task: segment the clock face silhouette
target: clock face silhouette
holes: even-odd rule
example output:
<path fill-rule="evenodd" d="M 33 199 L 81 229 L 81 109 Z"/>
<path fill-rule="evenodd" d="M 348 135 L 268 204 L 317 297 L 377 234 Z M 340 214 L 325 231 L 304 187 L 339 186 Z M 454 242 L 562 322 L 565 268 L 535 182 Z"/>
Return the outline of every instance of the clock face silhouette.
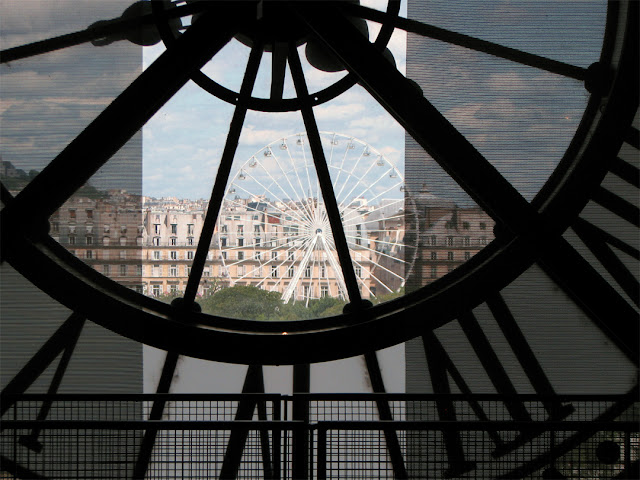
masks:
<path fill-rule="evenodd" d="M 423 359 L 419 367 L 428 371 L 432 390 L 441 393 L 475 390 L 455 360 L 449 338 L 458 338 L 477 359 L 475 366 L 494 390 L 508 395 L 520 391 L 494 342 L 498 333 L 533 391 L 553 397 L 563 372 L 550 374 L 539 351 L 528 342 L 537 317 L 549 335 L 567 339 L 565 328 L 579 329 L 584 321 L 627 363 L 638 365 L 637 193 L 638 183 L 638 129 L 632 124 L 638 106 L 637 2 L 609 3 L 601 53 L 587 67 L 580 67 L 399 16 L 399 2 L 390 1 L 382 11 L 350 3 L 326 5 L 314 2 L 235 2 L 158 2 L 111 23 L 98 23 L 78 34 L 3 50 L 2 63 L 34 60 L 77 42 L 104 42 L 123 37 L 136 43 L 164 42 L 166 51 L 94 119 L 14 197 L 3 189 L 3 259 L 36 285 L 75 313 L 130 339 L 169 351 L 159 391 L 167 391 L 179 355 L 231 363 L 280 365 L 307 364 L 366 354 L 368 372 L 379 372 L 374 351 L 410 340 Z M 168 305 L 131 290 L 91 269 L 51 237 L 47 221 L 82 186 L 189 80 L 235 107 L 183 298 Z M 348 304 L 342 315 L 301 321 L 267 322 L 218 317 L 199 312 L 196 297 L 223 202 L 239 179 L 231 176 L 232 164 L 245 118 L 249 110 L 268 112 L 295 111 L 303 118 L 327 225 Z M 372 306 L 359 285 L 343 214 L 313 109 L 339 96 L 357 82 L 407 131 L 411 143 L 437 164 L 495 224 L 492 243 L 441 279 L 425 284 L 427 237 L 416 235 L 411 244 L 419 252 L 406 295 Z M 433 39 L 581 82 L 588 100 L 571 141 L 550 176 L 532 199 L 527 199 L 480 150 L 429 99 L 428 87 L 401 74 L 384 53 L 393 28 Z M 249 50 L 239 89 L 230 89 L 204 72 L 204 65 L 234 37 Z M 271 81 L 267 96 L 254 95 L 254 85 L 264 56 L 270 57 Z M 448 452 L 452 475 L 475 467 L 454 442 Z M 318 90 L 309 89 L 312 68 L 319 72 L 345 72 L 343 77 Z M 558 399 L 546 405 L 549 419 L 565 419 L 573 410 Z M 363 19 L 382 25 L 372 42 L 361 32 Z M 528 419 L 527 408 L 517 402 L 508 408 L 512 419 Z M 289 72 L 296 95 L 283 99 L 285 71 Z M 607 412 L 622 412 L 632 400 L 626 400 Z M 506 454 L 510 447 L 496 442 L 497 455 Z M 382 377 L 372 382 L 375 391 L 384 391 Z M 451 411 L 441 411 L 441 418 L 455 419 Z M 557 312 L 572 312 L 566 316 L 580 319 L 573 323 Z M 133 25 L 143 38 L 129 33 Z M 298 53 L 304 45 L 306 60 Z"/>

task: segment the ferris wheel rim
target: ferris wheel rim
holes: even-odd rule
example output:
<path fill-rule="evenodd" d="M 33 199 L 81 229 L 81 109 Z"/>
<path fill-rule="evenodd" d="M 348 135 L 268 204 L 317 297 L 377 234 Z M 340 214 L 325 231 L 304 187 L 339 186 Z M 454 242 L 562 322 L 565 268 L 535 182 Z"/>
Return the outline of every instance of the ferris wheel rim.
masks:
<path fill-rule="evenodd" d="M 235 246 L 219 246 L 222 253 L 247 249 L 249 254 L 243 253 L 243 258 L 236 261 L 221 253 L 222 266 L 230 280 L 230 285 L 252 285 L 260 288 L 281 289 L 283 301 L 303 301 L 308 306 L 309 300 L 330 296 L 348 300 L 346 288 L 341 277 L 332 236 L 311 156 L 304 153 L 308 144 L 306 132 L 297 132 L 274 140 L 260 148 L 237 168 L 225 190 L 224 203 L 246 208 L 250 200 L 265 203 L 264 213 L 269 209 L 274 210 L 274 217 L 278 215 L 297 221 L 296 231 L 301 230 L 292 240 L 292 247 L 282 247 L 278 241 L 265 251 L 264 244 Z M 382 231 L 365 225 L 393 218 L 397 220 L 404 217 L 404 198 L 384 198 L 393 190 L 405 191 L 403 175 L 394 162 L 368 143 L 354 136 L 330 131 L 323 131 L 319 133 L 330 153 L 327 157 L 328 168 L 332 171 L 334 184 L 353 184 L 353 188 L 338 198 L 345 228 L 353 228 L 356 224 L 368 233 Z M 353 267 L 360 272 L 367 271 L 369 275 L 382 289 L 376 294 L 359 275 L 357 282 L 367 296 L 374 298 L 382 294 L 395 293 L 404 286 L 404 277 L 371 257 L 376 254 L 404 267 L 407 262 L 396 253 L 407 251 L 407 246 L 400 240 L 389 241 L 377 238 L 360 245 L 363 238 L 352 234 L 347 236 L 350 250 L 361 252 L 352 256 Z M 379 212 L 374 219 L 363 219 L 350 200 L 350 194 L 359 199 L 368 196 L 379 202 L 369 213 Z M 391 185 L 372 197 L 368 193 L 372 186 L 365 178 L 373 166 L 383 166 L 382 175 L 374 175 L 374 184 L 389 176 L 392 180 Z M 359 151 L 358 161 L 350 169 L 344 164 L 349 151 Z M 379 272 L 386 272 L 399 282 L 397 289 L 378 278 Z M 368 157 L 369 169 L 364 173 L 355 171 L 357 164 Z M 338 294 L 332 294 L 331 281 L 326 273 L 334 271 Z M 228 268 L 245 265 L 235 277 L 228 274 Z M 397 202 L 403 206 L 390 214 L 381 213 Z M 240 184 L 245 180 L 253 181 L 259 192 Z M 396 256 L 381 251 L 380 244 L 387 244 Z M 258 180 L 252 172 L 261 169 L 267 178 Z M 337 149 L 340 161 L 333 160 L 335 147 L 345 142 L 344 146 Z M 220 226 L 223 216 L 229 216 L 229 212 L 221 210 L 218 220 Z M 265 228 L 271 215 L 267 213 L 261 223 Z M 264 164 L 272 160 L 277 167 L 271 169 Z M 322 260 L 317 259 L 313 251 L 322 253 Z M 299 162 L 294 160 L 292 150 L 301 158 Z M 364 268 L 364 262 L 370 262 L 371 268 Z M 312 232 L 321 222 L 324 226 Z M 279 258 L 279 251 L 286 258 Z M 295 273 L 289 267 L 294 264 Z M 363 258 L 368 252 L 369 260 Z M 244 198 L 238 196 L 241 191 Z"/>

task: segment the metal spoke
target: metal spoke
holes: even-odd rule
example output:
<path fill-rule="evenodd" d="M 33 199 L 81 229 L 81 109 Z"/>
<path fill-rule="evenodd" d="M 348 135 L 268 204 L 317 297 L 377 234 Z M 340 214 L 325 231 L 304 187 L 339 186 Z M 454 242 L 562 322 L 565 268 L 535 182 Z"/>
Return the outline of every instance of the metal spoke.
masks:
<path fill-rule="evenodd" d="M 325 158 L 316 122 L 311 105 L 306 101 L 301 110 L 307 133 L 317 174 L 320 182 L 322 196 L 329 219 L 340 264 L 348 292 L 350 302 L 359 305 L 362 301 L 356 276 L 352 265 L 348 246 L 329 172 Z M 297 51 L 291 49 L 290 64 L 295 88 L 299 98 L 308 98 L 308 93 L 306 83 Z"/>
<path fill-rule="evenodd" d="M 416 34 L 498 57 L 567 77 L 582 81 L 587 78 L 587 69 L 508 47 L 502 45 L 419 22 L 411 19 L 393 16 L 389 16 L 385 13 L 364 6 L 347 4 L 342 7 L 348 12 L 366 19 L 381 23 L 390 22 L 397 28 Z"/>
<path fill-rule="evenodd" d="M 481 207 L 507 228 L 515 232 L 524 232 L 536 227 L 537 214 L 522 196 L 472 144 L 426 99 L 418 89 L 391 65 L 373 45 L 358 32 L 339 10 L 327 7 L 322 9 L 300 9 L 299 14 L 327 46 L 338 56 L 349 71 L 357 76 L 360 82 L 405 129 Z"/>
<path fill-rule="evenodd" d="M 284 82 L 285 78 L 288 51 L 287 44 L 283 42 L 275 42 L 272 54 L 272 74 L 270 96 L 271 100 L 281 100 L 283 97 Z"/>
<path fill-rule="evenodd" d="M 99 22 L 83 30 L 78 31 L 7 49 L 0 51 L 0 63 L 6 63 L 74 46 L 108 37 L 114 37 L 121 36 L 132 30 L 148 25 L 154 26 L 156 19 L 155 14 L 147 14 L 129 18 L 118 18 Z M 166 20 L 189 15 L 202 11 L 204 6 L 202 2 L 185 5 L 166 11 L 165 16 Z"/>
<path fill-rule="evenodd" d="M 3 211 L 4 220 L 12 218 L 19 222 L 29 219 L 47 218 L 59 208 L 83 185 L 188 81 L 192 73 L 200 68 L 233 37 L 236 31 L 241 15 L 234 16 L 235 21 L 220 23 L 217 16 L 205 13 L 190 29 L 177 40 L 173 48 L 168 49 L 119 96 L 37 176 L 17 195 L 13 204 Z M 42 198 L 42 192 L 48 192 L 46 202 Z"/>
<path fill-rule="evenodd" d="M 253 46 L 247 65 L 240 92 L 240 98 L 234 113 L 213 188 L 197 249 L 185 291 L 184 301 L 187 306 L 195 300 L 198 288 L 209 250 L 216 222 L 218 218 L 230 172 L 247 111 L 247 102 L 252 92 L 262 55 L 262 44 Z"/>

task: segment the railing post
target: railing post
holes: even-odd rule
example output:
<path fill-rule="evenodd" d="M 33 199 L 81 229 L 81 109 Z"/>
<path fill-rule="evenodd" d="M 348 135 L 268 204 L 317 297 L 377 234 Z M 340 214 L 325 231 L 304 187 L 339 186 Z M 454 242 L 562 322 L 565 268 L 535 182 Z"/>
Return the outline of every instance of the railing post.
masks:
<path fill-rule="evenodd" d="M 281 477 L 281 472 L 282 454 L 281 450 L 282 434 L 282 429 L 278 428 L 274 428 L 272 431 L 272 439 L 273 451 L 272 455 L 273 477 L 275 480 L 279 480 Z M 282 396 L 277 400 L 272 400 L 272 412 L 273 420 L 278 421 L 282 421 L 282 414 L 281 410 Z"/>
<path fill-rule="evenodd" d="M 317 429 L 317 476 L 318 480 L 326 480 L 327 476 L 326 464 L 327 458 L 327 447 L 326 443 L 327 439 L 327 430 L 320 424 L 318 424 Z"/>

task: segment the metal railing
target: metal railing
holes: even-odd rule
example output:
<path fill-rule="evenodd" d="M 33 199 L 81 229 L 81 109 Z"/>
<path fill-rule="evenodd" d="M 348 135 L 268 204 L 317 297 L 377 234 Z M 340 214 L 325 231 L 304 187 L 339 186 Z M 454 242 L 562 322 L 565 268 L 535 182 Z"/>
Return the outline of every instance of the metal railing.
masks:
<path fill-rule="evenodd" d="M 613 478 L 637 468 L 640 443 L 638 402 L 626 396 L 574 396 L 546 398 L 533 395 L 510 397 L 491 395 L 312 394 L 280 395 L 198 395 L 170 394 L 166 395 L 28 395 L 7 398 L 12 405 L 2 419 L 0 442 L 2 470 L 17 478 L 104 479 L 145 478 L 177 479 L 232 478 L 301 479 L 390 478 Z M 532 419 L 514 422 L 506 405 L 522 401 Z M 149 458 L 141 458 L 141 445 L 147 432 L 156 433 Z M 165 402 L 163 420 L 147 420 L 154 401 Z M 378 420 L 381 401 L 391 410 L 393 420 Z M 442 420 L 442 408 L 453 409 L 455 417 L 448 416 Z M 558 402 L 558 409 L 549 417 L 550 401 Z M 488 417 L 478 418 L 478 406 Z"/>

